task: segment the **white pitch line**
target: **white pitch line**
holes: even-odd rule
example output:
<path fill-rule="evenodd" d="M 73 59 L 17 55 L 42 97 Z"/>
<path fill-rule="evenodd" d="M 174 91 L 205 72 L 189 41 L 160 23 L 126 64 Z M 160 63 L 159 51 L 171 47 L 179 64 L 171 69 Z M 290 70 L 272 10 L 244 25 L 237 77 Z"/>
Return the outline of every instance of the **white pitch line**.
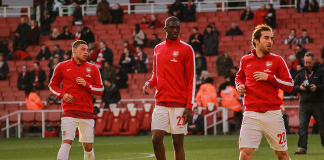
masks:
<path fill-rule="evenodd" d="M 137 157 L 126 158 L 112 159 L 106 159 L 109 160 L 123 160 L 136 159 L 140 159 L 138 158 L 142 159 L 149 158 L 156 156 L 154 154 L 146 153 L 137 153 L 140 154 L 147 154 L 147 156 Z"/>

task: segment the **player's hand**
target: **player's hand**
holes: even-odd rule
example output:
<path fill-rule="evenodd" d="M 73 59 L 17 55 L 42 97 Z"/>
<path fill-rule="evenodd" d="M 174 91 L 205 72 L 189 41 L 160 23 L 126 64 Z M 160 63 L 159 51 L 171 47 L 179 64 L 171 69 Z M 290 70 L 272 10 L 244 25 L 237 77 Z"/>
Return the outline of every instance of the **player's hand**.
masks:
<path fill-rule="evenodd" d="M 304 87 L 304 83 L 303 82 L 300 86 L 300 90 L 302 91 L 306 91 L 308 89 Z"/>
<path fill-rule="evenodd" d="M 150 90 L 151 90 L 151 87 L 149 83 L 146 83 L 143 87 L 143 92 L 147 95 L 148 95 Z"/>
<path fill-rule="evenodd" d="M 187 124 L 188 123 L 191 116 L 191 110 L 189 108 L 185 108 L 184 113 L 183 111 L 183 116 L 182 117 L 185 122 L 184 124 Z"/>
<path fill-rule="evenodd" d="M 239 86 L 238 85 L 237 90 L 240 95 L 244 95 L 244 94 L 246 91 L 245 85 L 244 84 Z"/>
<path fill-rule="evenodd" d="M 315 92 L 317 88 L 315 84 L 310 84 L 310 90 L 313 92 Z"/>
<path fill-rule="evenodd" d="M 77 77 L 76 80 L 77 84 L 78 84 L 84 87 L 86 86 L 86 82 L 83 78 L 79 77 Z"/>
<path fill-rule="evenodd" d="M 71 95 L 67 93 L 65 95 L 64 93 L 63 99 L 65 102 L 70 103 L 70 104 L 74 102 L 74 97 Z"/>
<path fill-rule="evenodd" d="M 256 81 L 266 81 L 268 78 L 268 74 L 264 72 L 254 72 L 253 75 L 254 73 L 253 77 L 254 77 Z"/>

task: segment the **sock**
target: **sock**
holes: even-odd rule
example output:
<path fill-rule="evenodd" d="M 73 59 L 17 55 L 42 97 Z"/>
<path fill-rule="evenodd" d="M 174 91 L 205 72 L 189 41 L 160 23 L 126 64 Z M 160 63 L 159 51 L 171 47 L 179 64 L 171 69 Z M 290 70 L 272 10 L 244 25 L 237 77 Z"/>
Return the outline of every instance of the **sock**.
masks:
<path fill-rule="evenodd" d="M 71 145 L 67 143 L 63 143 L 62 142 L 61 147 L 58 153 L 57 160 L 68 160 L 69 156 L 69 150 L 70 152 Z"/>
<path fill-rule="evenodd" d="M 84 160 L 94 160 L 95 158 L 94 150 L 92 147 L 92 150 L 90 152 L 84 151 Z"/>

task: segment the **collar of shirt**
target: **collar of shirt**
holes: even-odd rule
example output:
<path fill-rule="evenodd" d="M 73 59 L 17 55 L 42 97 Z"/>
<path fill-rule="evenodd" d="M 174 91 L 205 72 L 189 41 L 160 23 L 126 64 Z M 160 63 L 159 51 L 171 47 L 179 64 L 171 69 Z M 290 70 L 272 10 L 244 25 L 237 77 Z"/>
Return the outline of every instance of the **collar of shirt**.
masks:
<path fill-rule="evenodd" d="M 176 44 L 180 42 L 180 38 L 179 37 L 175 40 L 167 40 L 166 38 L 166 43 L 167 45 L 171 45 Z"/>

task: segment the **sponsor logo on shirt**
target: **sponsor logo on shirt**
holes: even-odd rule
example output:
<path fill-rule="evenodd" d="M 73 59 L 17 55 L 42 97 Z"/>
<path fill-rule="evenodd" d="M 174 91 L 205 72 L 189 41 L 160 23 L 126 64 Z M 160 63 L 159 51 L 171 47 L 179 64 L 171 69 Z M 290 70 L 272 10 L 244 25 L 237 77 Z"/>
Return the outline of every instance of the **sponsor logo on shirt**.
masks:
<path fill-rule="evenodd" d="M 172 61 L 170 62 L 176 62 L 178 61 L 174 58 L 170 60 Z"/>
<path fill-rule="evenodd" d="M 87 74 L 86 77 L 91 77 L 91 75 L 89 74 Z"/>

